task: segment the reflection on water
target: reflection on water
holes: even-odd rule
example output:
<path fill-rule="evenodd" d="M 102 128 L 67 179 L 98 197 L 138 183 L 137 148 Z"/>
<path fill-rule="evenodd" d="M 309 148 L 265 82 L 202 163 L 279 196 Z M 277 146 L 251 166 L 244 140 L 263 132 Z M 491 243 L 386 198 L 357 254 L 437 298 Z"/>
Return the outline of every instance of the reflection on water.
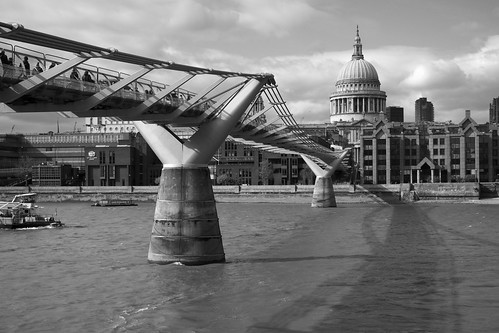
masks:
<path fill-rule="evenodd" d="M 350 293 L 343 298 L 340 304 L 334 307 L 334 316 L 320 325 L 326 330 L 330 324 L 339 330 L 356 328 L 360 331 L 401 332 L 459 332 L 460 320 L 456 303 L 454 258 L 435 228 L 433 221 L 426 216 L 423 210 L 409 205 L 394 205 L 385 240 L 375 239 L 371 229 L 375 226 L 377 215 L 372 215 L 363 222 L 364 234 L 368 243 L 372 245 L 372 256 L 360 269 L 362 274 Z"/>
<path fill-rule="evenodd" d="M 419 204 L 348 205 L 330 209 L 313 209 L 306 205 L 264 204 L 217 204 L 227 263 L 201 266 L 153 265 L 147 263 L 147 252 L 155 204 L 141 204 L 136 207 L 98 208 L 79 203 L 46 204 L 46 209 L 55 208 L 68 227 L 49 230 L 0 231 L 1 280 L 10 282 L 0 292 L 3 329 L 8 332 L 265 332 L 283 331 L 304 332 L 498 332 L 499 324 L 496 314 L 499 309 L 499 242 L 499 225 L 495 221 L 499 212 L 499 206 Z"/>

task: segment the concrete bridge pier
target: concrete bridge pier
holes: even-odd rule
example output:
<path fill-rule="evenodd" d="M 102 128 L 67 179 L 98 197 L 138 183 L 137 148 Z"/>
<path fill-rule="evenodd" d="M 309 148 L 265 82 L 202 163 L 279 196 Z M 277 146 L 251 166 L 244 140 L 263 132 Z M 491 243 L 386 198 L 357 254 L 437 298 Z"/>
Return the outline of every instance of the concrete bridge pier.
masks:
<path fill-rule="evenodd" d="M 179 262 L 190 265 L 224 262 L 225 258 L 215 201 L 211 183 L 209 170 L 207 166 L 187 165 L 183 166 L 165 166 L 162 171 L 158 192 L 148 255 L 148 261 L 152 263 L 164 263 Z"/>
<path fill-rule="evenodd" d="M 343 160 L 350 151 L 346 150 L 337 158 L 333 160 L 331 164 L 325 169 L 322 168 L 309 157 L 305 155 L 301 155 L 304 160 L 316 176 L 316 179 L 312 199 L 311 207 L 320 208 L 335 207 L 337 206 L 335 198 L 334 190 L 331 176 L 338 168 Z"/>
<path fill-rule="evenodd" d="M 311 206 L 316 208 L 337 207 L 336 203 L 333 185 L 331 177 L 316 177 L 312 199 L 312 202 Z"/>
<path fill-rule="evenodd" d="M 188 265 L 197 265 L 224 262 L 225 257 L 214 196 L 208 167 L 208 163 L 260 91 L 268 79 L 251 79 L 245 85 L 231 100 L 217 116 L 205 123 L 186 141 L 182 141 L 165 126 L 135 121 L 135 125 L 163 164 L 156 205 L 148 255 L 149 263 L 165 264 L 177 262 Z"/>

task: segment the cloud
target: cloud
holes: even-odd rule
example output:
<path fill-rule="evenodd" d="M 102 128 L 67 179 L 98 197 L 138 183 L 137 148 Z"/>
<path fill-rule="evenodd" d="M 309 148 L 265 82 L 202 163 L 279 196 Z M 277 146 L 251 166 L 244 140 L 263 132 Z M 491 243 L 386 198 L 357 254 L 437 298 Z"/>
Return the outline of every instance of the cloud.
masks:
<path fill-rule="evenodd" d="M 341 67 L 350 60 L 353 31 L 341 28 L 352 21 L 339 16 L 342 12 L 329 1 L 271 0 L 219 0 L 215 1 L 195 0 L 102 1 L 94 0 L 80 1 L 46 0 L 36 7 L 36 15 L 21 14 L 34 12 L 32 1 L 19 0 L 5 7 L 2 12 L 9 22 L 17 20 L 27 28 L 105 47 L 114 47 L 124 52 L 191 65 L 240 72 L 269 72 L 274 74 L 280 90 L 290 109 L 299 118 L 303 115 L 307 122 L 329 118 L 329 98 Z M 437 48 L 428 48 L 426 43 L 419 43 L 420 47 L 377 44 L 377 49 L 365 44 L 364 51 L 365 59 L 373 64 L 378 72 L 382 90 L 386 91 L 388 105 L 399 105 L 405 108 L 406 119 L 413 118 L 415 100 L 423 95 L 435 104 L 436 118 L 460 121 L 463 113 L 458 110 L 470 109 L 481 120 L 487 121 L 488 103 L 499 94 L 496 79 L 499 75 L 499 36 L 485 36 L 477 33 L 489 23 L 474 16 L 448 28 L 456 33 L 445 40 L 473 33 L 475 44 L 466 43 L 467 54 L 456 54 L 456 49 L 442 51 Z M 155 71 L 152 75 L 160 82 L 173 82 L 171 73 Z M 407 32 L 401 42 L 419 41 L 418 36 Z M 358 19 L 364 22 L 372 17 L 359 13 Z M 125 72 L 123 64 L 108 65 Z M 436 52 L 446 52 L 445 57 Z M 374 25 L 364 23 L 365 27 Z"/>
<path fill-rule="evenodd" d="M 191 0 L 170 2 L 165 8 L 165 14 L 164 18 L 166 22 L 166 27 L 173 29 L 176 31 L 185 30 L 189 31 L 191 33 L 196 32 L 206 34 L 207 30 L 212 30 L 214 31 L 231 27 L 237 23 L 238 19 L 238 13 L 229 8 L 211 8 L 204 5 L 205 3 L 198 2 Z"/>
<path fill-rule="evenodd" d="M 381 83 L 381 89 L 387 92 L 387 105 L 396 105 L 404 107 L 406 121 L 414 120 L 414 101 L 420 97 L 426 97 L 434 103 L 437 121 L 453 120 L 458 123 L 464 116 L 464 110 L 470 109 L 475 120 L 482 123 L 488 121 L 488 105 L 492 99 L 498 96 L 497 81 L 499 74 L 499 36 L 490 36 L 479 48 L 472 52 L 457 57 L 441 58 L 427 48 L 410 47 L 397 45 L 364 50 L 365 58 L 376 67 Z M 275 74 L 280 89 L 284 91 L 292 113 L 305 116 L 306 121 L 324 119 L 324 113 L 329 111 L 329 95 L 333 90 L 337 74 L 342 66 L 350 60 L 349 51 L 289 57 L 276 57 L 262 60 L 262 64 Z"/>
<path fill-rule="evenodd" d="M 462 34 L 463 33 L 469 34 L 470 32 L 474 32 L 480 29 L 481 28 L 481 24 L 477 22 L 473 21 L 467 21 L 463 22 L 460 22 L 451 28 L 452 31 Z"/>
<path fill-rule="evenodd" d="M 497 74 L 499 71 L 499 34 L 494 36 L 491 36 L 486 40 L 484 45 L 476 52 L 464 55 L 456 58 L 456 61 L 464 71 L 476 81 L 497 82 Z"/>
<path fill-rule="evenodd" d="M 239 21 L 241 25 L 250 30 L 254 30 L 263 35 L 271 35 L 281 37 L 288 35 L 292 27 L 301 25 L 306 22 L 316 13 L 315 9 L 308 5 L 306 1 L 294 0 L 254 0 L 250 1 L 244 0 L 237 0 L 240 20 Z"/>
<path fill-rule="evenodd" d="M 439 59 L 429 62 L 430 63 L 418 64 L 412 72 L 402 83 L 410 88 L 418 90 L 428 90 L 439 89 L 443 87 L 446 89 L 451 89 L 464 85 L 466 80 L 466 75 L 459 66 L 455 62 L 446 60 Z"/>

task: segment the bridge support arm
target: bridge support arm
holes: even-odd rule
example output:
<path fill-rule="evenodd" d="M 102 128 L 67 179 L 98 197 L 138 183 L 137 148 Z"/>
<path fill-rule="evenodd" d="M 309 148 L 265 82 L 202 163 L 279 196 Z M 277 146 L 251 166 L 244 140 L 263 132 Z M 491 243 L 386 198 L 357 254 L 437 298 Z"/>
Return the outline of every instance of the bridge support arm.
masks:
<path fill-rule="evenodd" d="M 343 160 L 350 151 L 346 150 L 325 169 L 322 168 L 306 155 L 301 155 L 304 160 L 316 176 L 311 206 L 318 208 L 335 207 L 337 206 L 335 198 L 334 190 L 331 176 L 338 168 Z"/>
<path fill-rule="evenodd" d="M 224 141 L 259 91 L 264 83 L 257 80 L 250 80 L 246 85 L 225 107 L 217 117 L 200 126 L 199 130 L 188 140 L 183 142 L 170 130 L 162 126 L 135 121 L 138 130 L 163 164 L 156 205 L 148 255 L 148 262 L 162 264 L 178 262 L 188 265 L 198 265 L 225 261 L 222 239 L 208 164 L 218 148 Z"/>

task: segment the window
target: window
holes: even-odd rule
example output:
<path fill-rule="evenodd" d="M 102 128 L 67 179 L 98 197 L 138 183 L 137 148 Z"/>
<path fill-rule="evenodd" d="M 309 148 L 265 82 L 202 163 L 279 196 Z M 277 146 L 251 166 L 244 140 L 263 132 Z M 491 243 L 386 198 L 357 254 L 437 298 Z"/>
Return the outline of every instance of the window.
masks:
<path fill-rule="evenodd" d="M 227 141 L 225 141 L 224 148 L 224 156 L 230 157 L 229 156 L 233 157 L 237 156 L 237 146 L 235 142 Z"/>
<path fill-rule="evenodd" d="M 105 164 L 106 162 L 106 156 L 105 151 L 99 151 L 99 163 L 101 164 Z"/>
<path fill-rule="evenodd" d="M 109 164 L 115 164 L 115 152 L 113 151 L 109 151 Z"/>
<path fill-rule="evenodd" d="M 109 173 L 109 177 L 110 179 L 114 179 L 116 178 L 115 175 L 115 166 L 109 166 L 109 170 L 108 168 Z"/>
<path fill-rule="evenodd" d="M 101 165 L 100 168 L 100 178 L 101 180 L 106 178 L 106 165 Z"/>
<path fill-rule="evenodd" d="M 253 156 L 253 149 L 250 147 L 245 147 L 247 146 L 243 147 L 243 155 L 246 156 Z"/>

